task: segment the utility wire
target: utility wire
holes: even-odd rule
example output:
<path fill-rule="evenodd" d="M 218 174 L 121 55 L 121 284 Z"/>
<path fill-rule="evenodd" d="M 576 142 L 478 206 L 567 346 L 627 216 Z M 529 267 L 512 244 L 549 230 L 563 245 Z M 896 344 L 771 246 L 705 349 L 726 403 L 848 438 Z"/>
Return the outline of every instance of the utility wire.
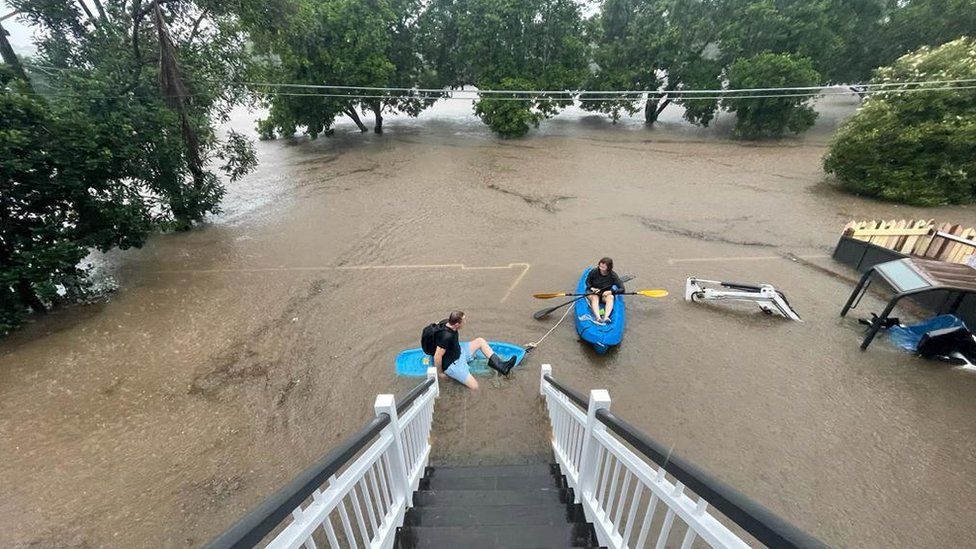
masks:
<path fill-rule="evenodd" d="M 436 93 L 455 92 L 481 94 L 517 94 L 548 95 L 574 95 L 589 94 L 622 95 L 647 94 L 654 95 L 695 94 L 725 94 L 745 92 L 812 91 L 833 88 L 848 89 L 853 88 L 898 87 L 896 86 L 965 83 L 976 83 L 976 78 L 968 79 L 918 81 L 865 84 L 783 87 L 688 90 L 492 90 L 456 90 L 428 88 L 380 87 L 315 84 L 252 82 L 234 82 L 246 86 L 320 89 L 380 91 L 402 91 L 418 93 Z"/>
<path fill-rule="evenodd" d="M 343 98 L 357 100 L 428 100 L 432 101 L 447 100 L 473 101 L 480 100 L 537 102 L 541 101 L 590 102 L 611 102 L 634 103 L 644 99 L 640 97 L 626 97 L 620 96 L 598 97 L 587 96 L 573 97 L 552 97 L 543 95 L 514 97 L 462 97 L 453 95 L 450 91 L 441 91 L 439 96 L 378 94 L 347 94 L 286 92 L 271 90 L 264 92 L 253 92 L 260 95 L 294 97 Z M 821 93 L 798 93 L 788 94 L 782 93 L 746 95 L 726 95 L 675 97 L 669 99 L 688 101 L 793 98 L 812 98 L 832 96 L 850 96 L 855 92 L 825 92 Z M 901 89 L 867 90 L 859 93 L 863 95 L 887 95 L 896 94 L 976 89 L 975 84 L 967 86 L 949 86 Z M 89 96 L 80 94 L 43 93 L 35 92 L 22 92 L 23 95 L 29 95 L 97 100 L 136 98 L 159 98 L 168 96 L 161 94 L 139 95 L 135 94 L 108 96 Z M 185 94 L 180 97 L 209 96 L 207 93 Z M 64 90 L 48 84 L 52 89 Z M 631 94 L 638 95 L 638 91 Z"/>
<path fill-rule="evenodd" d="M 476 90 L 459 90 L 444 88 L 418 88 L 396 87 L 359 86 L 320 84 L 285 83 L 238 81 L 227 82 L 225 84 L 258 87 L 300 88 L 334 90 L 355 90 L 389 92 L 434 93 L 440 94 L 449 93 L 468 93 L 481 95 L 492 94 L 531 94 L 532 97 L 546 95 L 577 95 L 590 94 L 613 95 L 663 95 L 702 94 L 723 95 L 739 93 L 792 91 L 818 91 L 832 88 L 839 89 L 860 88 L 869 93 L 873 88 L 883 88 L 905 86 L 923 86 L 935 84 L 963 84 L 976 83 L 976 78 L 966 79 L 937 80 L 873 83 L 823 85 L 819 86 L 778 87 L 721 89 L 673 90 L 498 90 L 494 89 Z M 86 70 L 81 68 L 68 68 L 29 64 L 24 67 L 61 71 Z"/>

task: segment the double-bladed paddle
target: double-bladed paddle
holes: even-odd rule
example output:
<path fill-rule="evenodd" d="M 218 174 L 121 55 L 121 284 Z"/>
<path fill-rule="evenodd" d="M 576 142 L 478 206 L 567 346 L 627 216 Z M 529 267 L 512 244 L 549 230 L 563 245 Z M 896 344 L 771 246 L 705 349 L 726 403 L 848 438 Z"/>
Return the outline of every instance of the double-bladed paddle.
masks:
<path fill-rule="evenodd" d="M 588 295 L 595 295 L 597 294 L 586 293 L 582 294 L 566 293 L 552 293 L 550 294 L 534 294 L 534 297 L 542 299 L 547 299 L 555 297 L 568 296 L 578 296 L 571 300 L 556 306 L 538 311 L 533 316 L 536 320 L 540 320 L 546 317 L 553 312 L 563 307 L 576 302 L 577 301 Z M 629 275 L 621 277 L 621 283 L 626 283 L 635 278 L 635 275 Z M 549 296 L 547 297 L 540 297 L 542 296 Z"/>

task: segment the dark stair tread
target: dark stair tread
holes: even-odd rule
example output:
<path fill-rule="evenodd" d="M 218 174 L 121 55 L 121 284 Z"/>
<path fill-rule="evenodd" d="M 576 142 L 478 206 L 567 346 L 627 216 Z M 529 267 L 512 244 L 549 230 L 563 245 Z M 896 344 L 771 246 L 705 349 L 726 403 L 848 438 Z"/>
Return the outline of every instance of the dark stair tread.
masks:
<path fill-rule="evenodd" d="M 470 477 L 440 478 L 435 474 L 425 480 L 424 489 L 435 490 L 439 489 L 460 490 L 527 490 L 543 488 L 557 488 L 555 479 L 549 475 L 517 476 L 483 477 Z"/>
<path fill-rule="evenodd" d="M 567 525 L 575 519 L 566 506 L 558 503 L 551 503 L 546 505 L 522 505 L 482 506 L 474 505 L 466 507 L 452 506 L 436 506 L 416 507 L 409 510 L 405 517 L 404 526 L 488 526 L 543 525 Z"/>
<path fill-rule="evenodd" d="M 396 547 L 400 549 L 443 548 L 457 547 L 472 548 L 507 548 L 530 549 L 580 547 L 594 547 L 589 525 L 565 524 L 561 525 L 484 526 L 410 527 L 403 527 L 398 530 Z"/>
<path fill-rule="evenodd" d="M 457 478 L 490 477 L 529 476 L 551 476 L 551 466 L 547 464 L 533 464 L 531 465 L 487 466 L 460 466 L 432 467 L 428 468 L 428 478 Z"/>
<path fill-rule="evenodd" d="M 483 506 L 506 505 L 539 504 L 553 504 L 562 502 L 562 491 L 554 486 L 531 489 L 507 490 L 454 490 L 448 489 L 422 490 L 414 492 L 413 498 L 415 506 L 457 506 L 478 505 Z"/>

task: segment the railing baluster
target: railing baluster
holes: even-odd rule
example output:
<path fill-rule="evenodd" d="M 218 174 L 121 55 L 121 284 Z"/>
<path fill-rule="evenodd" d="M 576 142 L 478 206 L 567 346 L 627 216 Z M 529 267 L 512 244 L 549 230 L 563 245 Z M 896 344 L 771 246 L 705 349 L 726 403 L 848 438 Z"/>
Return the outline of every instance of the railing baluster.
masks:
<path fill-rule="evenodd" d="M 623 535 L 624 544 L 627 545 L 632 534 L 634 522 L 639 505 L 643 495 L 644 484 L 638 479 L 635 483 L 634 491 L 632 496 L 630 509 L 627 517 L 625 531 Z"/>
<path fill-rule="evenodd" d="M 376 464 L 376 472 L 378 479 L 380 490 L 386 504 L 387 514 L 392 513 L 394 509 L 395 500 L 393 496 L 394 494 L 392 489 L 387 481 L 388 477 L 387 464 L 382 455 L 381 455 Z"/>
<path fill-rule="evenodd" d="M 586 432 L 586 426 L 578 421 L 573 417 L 573 432 L 575 436 L 573 438 L 573 466 L 575 466 L 577 471 L 579 471 L 582 464 L 580 460 L 580 454 L 583 450 L 583 436 Z"/>
<path fill-rule="evenodd" d="M 346 507 L 345 499 L 339 501 L 339 505 L 338 506 L 340 518 L 344 533 L 348 541 L 348 545 L 353 549 L 358 549 L 358 545 L 355 538 L 354 532 L 351 525 Z"/>
<path fill-rule="evenodd" d="M 602 510 L 605 509 L 603 504 L 604 496 L 607 490 L 607 478 L 611 467 L 611 463 L 615 458 L 608 448 L 603 447 L 605 453 L 602 476 L 599 486 L 599 494 L 596 501 L 598 508 Z"/>
<path fill-rule="evenodd" d="M 620 496 L 616 505 L 613 523 L 619 532 L 620 524 L 620 519 L 622 515 L 622 511 L 626 502 L 626 497 L 632 475 L 629 469 L 625 467 L 625 471 L 624 480 L 621 487 Z"/>
<path fill-rule="evenodd" d="M 563 408 L 557 405 L 554 409 L 554 422 L 555 420 L 554 436 L 557 448 L 560 452 L 564 454 L 564 440 L 565 418 L 565 414 Z"/>
<path fill-rule="evenodd" d="M 370 536 L 367 531 L 366 524 L 362 512 L 356 490 L 355 484 L 350 490 L 351 501 L 358 528 L 361 535 L 361 539 L 364 546 L 368 546 L 370 541 Z"/>
<path fill-rule="evenodd" d="M 367 476 L 369 479 L 369 484 L 372 488 L 371 495 L 372 496 L 377 508 L 377 517 L 379 524 L 383 524 L 387 512 L 385 508 L 385 501 L 379 490 L 379 485 L 376 478 L 375 471 L 375 461 L 369 468 L 367 472 Z"/>
<path fill-rule="evenodd" d="M 378 532 L 378 526 L 376 516 L 365 475 L 360 480 L 358 485 L 360 486 L 368 516 L 372 529 L 373 536 Z M 369 539 L 373 539 L 371 535 Z"/>
<path fill-rule="evenodd" d="M 656 508 L 659 499 L 657 495 L 652 492 L 648 505 L 644 515 L 640 532 L 637 543 L 634 547 L 639 548 L 643 548 L 645 544 Z"/>
<path fill-rule="evenodd" d="M 323 525 L 329 544 L 332 549 L 340 549 L 340 545 L 337 539 L 331 520 L 331 514 L 325 517 Z"/>
<path fill-rule="evenodd" d="M 620 473 L 621 461 L 618 457 L 616 461 L 613 473 L 611 479 L 611 484 L 607 499 L 604 506 L 607 518 L 609 518 L 613 507 L 619 475 Z"/>
<path fill-rule="evenodd" d="M 572 435 L 569 454 L 569 459 L 575 469 L 579 470 L 578 452 L 577 450 L 582 442 L 582 429 L 574 416 L 571 421 L 572 431 Z"/>
<path fill-rule="evenodd" d="M 669 506 L 661 531 L 656 544 L 656 549 L 662 549 L 664 548 L 671 531 L 675 516 L 674 510 Z M 685 486 L 680 482 L 676 482 L 674 489 L 671 495 L 674 497 L 680 496 L 683 492 Z"/>

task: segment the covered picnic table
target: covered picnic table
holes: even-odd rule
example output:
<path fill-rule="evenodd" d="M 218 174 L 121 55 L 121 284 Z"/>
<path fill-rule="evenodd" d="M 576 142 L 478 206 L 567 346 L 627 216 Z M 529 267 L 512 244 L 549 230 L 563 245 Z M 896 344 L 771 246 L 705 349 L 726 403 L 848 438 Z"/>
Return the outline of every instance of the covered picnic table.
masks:
<path fill-rule="evenodd" d="M 865 350 L 886 322 L 893 309 L 904 298 L 932 292 L 945 292 L 946 313 L 955 314 L 966 294 L 976 294 L 976 269 L 967 265 L 911 257 L 878 264 L 865 271 L 840 313 L 843 318 L 849 310 L 856 307 L 873 280 L 872 275 L 876 274 L 894 289 L 895 293 L 881 313 L 873 318 L 860 347 Z"/>

